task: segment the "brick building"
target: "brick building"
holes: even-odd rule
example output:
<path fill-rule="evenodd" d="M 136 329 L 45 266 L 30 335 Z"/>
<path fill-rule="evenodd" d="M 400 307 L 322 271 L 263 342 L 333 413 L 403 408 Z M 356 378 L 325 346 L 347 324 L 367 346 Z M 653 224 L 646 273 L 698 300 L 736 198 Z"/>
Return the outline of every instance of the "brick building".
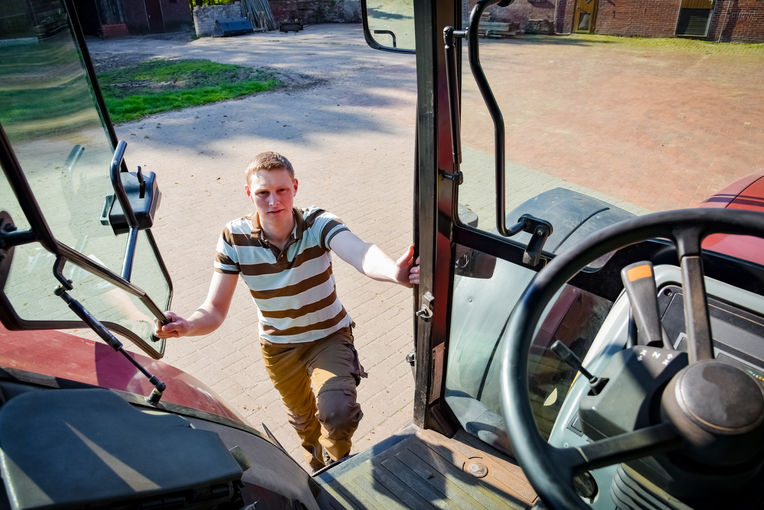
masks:
<path fill-rule="evenodd" d="M 306 24 L 327 23 L 361 23 L 361 13 L 360 0 L 270 0 L 269 4 L 274 18 L 277 22 L 292 21 L 296 19 Z"/>
<path fill-rule="evenodd" d="M 193 23 L 188 0 L 79 0 L 74 2 L 81 25 L 85 34 L 106 37 L 123 36 L 121 35 L 169 32 L 185 29 L 190 29 Z"/>
<path fill-rule="evenodd" d="M 508 22 L 521 31 L 533 31 L 525 28 L 536 26 L 532 21 L 539 20 L 550 22 L 557 33 L 578 32 L 625 36 L 658 37 L 691 37 L 720 42 L 764 42 L 764 0 L 621 0 L 617 1 L 585 0 L 517 0 L 509 8 L 492 7 L 487 10 L 492 21 Z"/>

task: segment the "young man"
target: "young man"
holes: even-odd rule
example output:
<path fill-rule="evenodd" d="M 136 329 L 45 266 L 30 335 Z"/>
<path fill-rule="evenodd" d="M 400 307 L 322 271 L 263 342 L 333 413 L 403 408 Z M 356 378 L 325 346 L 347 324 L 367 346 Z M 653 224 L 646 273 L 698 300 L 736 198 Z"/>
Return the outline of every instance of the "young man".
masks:
<path fill-rule="evenodd" d="M 364 274 L 374 279 L 410 286 L 419 283 L 419 267 L 414 263 L 412 246 L 395 262 L 377 247 L 358 238 L 335 216 L 318 208 L 296 209 L 292 205 L 299 186 L 291 163 L 277 152 L 264 152 L 256 156 L 246 170 L 246 190 L 255 207 L 254 215 L 230 221 L 225 227 L 218 242 L 213 275 L 205 302 L 186 319 L 168 311 L 169 323 L 156 328 L 155 334 L 162 338 L 209 334 L 221 325 L 228 311 L 239 274 L 248 286 L 258 309 L 260 344 L 265 367 L 288 410 L 289 420 L 301 439 L 309 465 L 315 470 L 324 466 L 325 459 L 338 460 L 350 454 L 352 436 L 363 414 L 356 400 L 356 387 L 365 375 L 353 345 L 352 328 L 354 324 L 337 297 L 331 265 L 330 250 Z"/>

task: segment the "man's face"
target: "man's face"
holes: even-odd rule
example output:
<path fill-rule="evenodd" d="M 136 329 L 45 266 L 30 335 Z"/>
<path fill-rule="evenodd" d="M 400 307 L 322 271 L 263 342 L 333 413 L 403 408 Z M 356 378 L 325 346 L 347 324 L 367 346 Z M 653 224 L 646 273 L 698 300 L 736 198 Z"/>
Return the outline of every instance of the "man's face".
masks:
<path fill-rule="evenodd" d="M 291 177 L 287 169 L 273 169 L 271 170 L 261 170 L 252 175 L 246 190 L 252 200 L 259 215 L 261 222 L 268 223 L 291 220 L 294 197 L 297 191 L 298 185 L 297 179 Z"/>

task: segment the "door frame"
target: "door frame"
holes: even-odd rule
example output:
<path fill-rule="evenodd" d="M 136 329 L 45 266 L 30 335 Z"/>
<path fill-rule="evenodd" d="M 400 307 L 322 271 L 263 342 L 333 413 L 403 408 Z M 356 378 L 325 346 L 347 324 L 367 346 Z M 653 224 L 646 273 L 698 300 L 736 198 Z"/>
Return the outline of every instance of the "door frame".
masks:
<path fill-rule="evenodd" d="M 573 16 L 572 32 L 583 33 L 594 33 L 598 11 L 599 0 L 575 0 L 575 4 Z M 591 18 L 589 24 L 588 30 L 579 30 L 577 29 L 580 19 L 580 14 L 583 12 L 590 12 L 588 11 L 584 11 L 578 6 L 592 3 Z"/>

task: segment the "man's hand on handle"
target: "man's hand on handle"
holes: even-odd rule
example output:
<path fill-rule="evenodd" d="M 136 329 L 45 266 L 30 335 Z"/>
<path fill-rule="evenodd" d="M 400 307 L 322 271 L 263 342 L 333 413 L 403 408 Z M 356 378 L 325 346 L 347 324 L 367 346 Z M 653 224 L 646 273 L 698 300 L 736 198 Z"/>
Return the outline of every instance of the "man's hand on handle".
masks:
<path fill-rule="evenodd" d="M 161 324 L 157 321 L 155 321 L 154 330 L 154 335 L 160 338 L 180 337 L 186 335 L 189 329 L 189 325 L 187 320 L 173 312 L 169 311 L 166 314 L 170 321 L 166 324 Z"/>
<path fill-rule="evenodd" d="M 410 286 L 419 284 L 419 276 L 420 270 L 418 256 L 415 262 L 414 257 L 414 247 L 412 244 L 396 262 L 397 271 L 396 278 L 399 283 L 410 287 Z"/>

